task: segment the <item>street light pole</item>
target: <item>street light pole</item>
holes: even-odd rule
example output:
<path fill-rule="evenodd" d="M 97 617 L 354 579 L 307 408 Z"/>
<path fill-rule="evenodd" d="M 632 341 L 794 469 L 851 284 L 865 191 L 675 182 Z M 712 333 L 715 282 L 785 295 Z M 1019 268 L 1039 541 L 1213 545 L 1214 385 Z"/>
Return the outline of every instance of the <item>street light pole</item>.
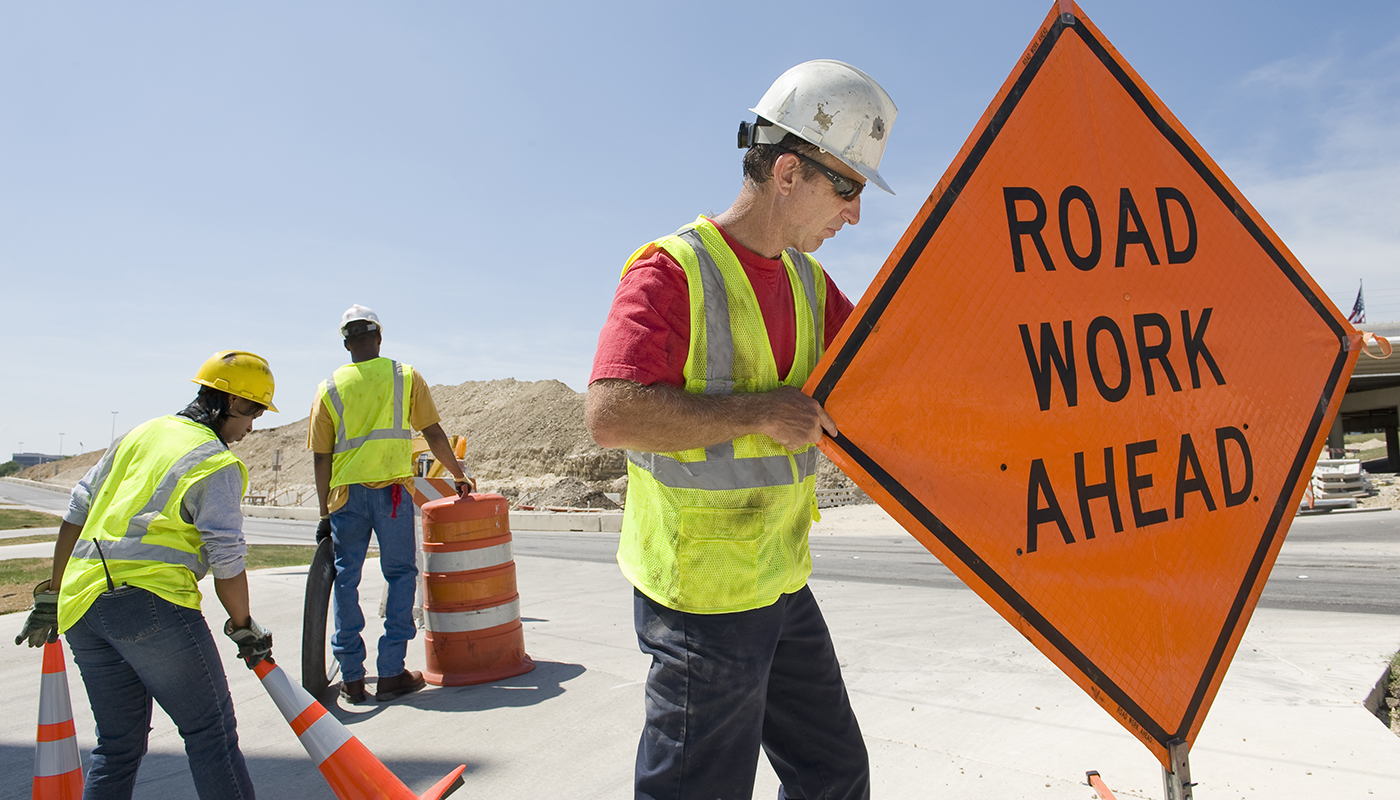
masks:
<path fill-rule="evenodd" d="M 62 458 L 62 441 L 65 434 L 61 432 L 59 433 L 60 439 L 60 446 L 58 455 Z"/>
<path fill-rule="evenodd" d="M 115 441 L 115 422 L 117 417 L 118 411 L 111 411 L 112 419 L 112 425 L 111 438 L 109 442 L 109 448 L 111 443 Z"/>

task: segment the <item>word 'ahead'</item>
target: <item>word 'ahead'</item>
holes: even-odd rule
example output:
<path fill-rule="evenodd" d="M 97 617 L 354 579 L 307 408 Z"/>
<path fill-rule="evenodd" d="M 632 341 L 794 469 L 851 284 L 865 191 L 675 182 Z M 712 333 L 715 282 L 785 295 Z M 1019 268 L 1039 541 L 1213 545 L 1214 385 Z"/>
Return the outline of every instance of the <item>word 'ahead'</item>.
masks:
<path fill-rule="evenodd" d="M 1088 19 L 1077 11 L 1062 18 L 1059 1 L 807 383 L 842 431 L 822 448 L 852 478 L 1166 764 L 1172 741 L 1193 742 L 1266 580 L 1355 360 L 1350 327 L 1250 205 Z"/>

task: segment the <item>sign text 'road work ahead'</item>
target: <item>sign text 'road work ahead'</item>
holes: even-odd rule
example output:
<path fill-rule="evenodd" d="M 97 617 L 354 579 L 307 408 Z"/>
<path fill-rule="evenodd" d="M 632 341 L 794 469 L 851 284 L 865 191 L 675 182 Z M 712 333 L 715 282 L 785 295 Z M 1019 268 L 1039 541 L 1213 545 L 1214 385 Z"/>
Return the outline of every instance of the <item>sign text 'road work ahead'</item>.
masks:
<path fill-rule="evenodd" d="M 1233 184 L 1081 12 L 1062 18 L 1058 4 L 905 234 L 807 387 L 835 418 L 843 436 L 822 446 L 833 459 L 931 550 L 1166 763 L 1169 742 L 1194 740 L 1263 587 L 1355 360 L 1357 335 Z"/>

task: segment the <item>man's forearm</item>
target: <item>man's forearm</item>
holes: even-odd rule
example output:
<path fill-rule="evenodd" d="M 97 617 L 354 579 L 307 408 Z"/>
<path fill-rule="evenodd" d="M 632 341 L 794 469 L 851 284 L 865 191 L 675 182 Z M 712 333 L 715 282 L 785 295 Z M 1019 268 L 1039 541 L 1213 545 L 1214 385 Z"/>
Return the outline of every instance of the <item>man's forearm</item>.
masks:
<path fill-rule="evenodd" d="M 773 429 L 785 398 L 796 395 L 815 406 L 814 402 L 794 390 L 785 390 L 781 397 L 776 393 L 716 395 L 689 393 L 668 384 L 641 385 L 630 381 L 609 379 L 597 381 L 589 387 L 585 414 L 590 433 L 601 447 L 624 448 L 648 452 L 664 452 L 704 447 L 731 440 L 750 433 L 767 433 Z"/>
<path fill-rule="evenodd" d="M 63 574 L 71 554 L 82 531 L 82 526 L 76 525 L 65 520 L 60 525 L 58 537 L 55 543 L 51 574 L 50 591 L 56 591 L 60 589 Z"/>
<path fill-rule="evenodd" d="M 328 516 L 329 512 L 328 504 L 332 469 L 332 455 L 323 453 L 313 453 L 313 468 L 314 478 L 319 504 L 319 511 L 322 517 Z"/>
<path fill-rule="evenodd" d="M 246 570 L 230 578 L 222 579 L 214 578 L 215 593 L 228 614 L 234 628 L 247 627 L 251 618 L 247 575 Z"/>

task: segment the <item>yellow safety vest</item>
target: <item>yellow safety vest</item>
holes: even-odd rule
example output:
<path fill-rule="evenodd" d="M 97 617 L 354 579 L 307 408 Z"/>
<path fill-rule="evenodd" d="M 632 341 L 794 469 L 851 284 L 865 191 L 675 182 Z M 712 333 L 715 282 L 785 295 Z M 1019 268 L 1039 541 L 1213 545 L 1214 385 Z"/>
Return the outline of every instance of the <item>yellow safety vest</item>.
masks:
<path fill-rule="evenodd" d="M 617 560 L 624 574 L 643 594 L 668 607 L 693 613 L 726 613 L 764 607 L 803 587 L 812 569 L 807 537 L 811 522 L 819 518 L 815 498 L 816 450 L 809 446 L 791 452 L 766 435 L 752 434 L 710 447 L 663 453 L 628 451 L 628 494 Z M 803 386 L 824 349 L 825 278 L 817 260 L 790 247 L 782 256 L 794 297 L 797 336 L 794 362 L 786 380 L 780 380 L 757 297 L 738 259 L 715 226 L 705 217 L 652 244 L 666 251 L 684 270 L 688 281 L 691 327 L 684 388 L 687 392 L 715 395 L 772 391 L 782 385 Z M 628 261 L 625 271 L 648 248 L 643 246 Z"/>
<path fill-rule="evenodd" d="M 345 365 L 335 371 L 330 379 L 320 384 L 321 401 L 330 411 L 336 430 L 330 486 L 336 486 L 389 481 L 412 476 L 412 434 L 409 421 L 411 391 L 413 372 L 411 366 L 382 357 Z"/>
<path fill-rule="evenodd" d="M 59 598 L 59 627 L 64 632 L 83 616 L 99 594 L 108 589 L 107 572 L 115 585 L 127 584 L 143 588 L 175 604 L 199 610 L 201 594 L 196 583 L 209 571 L 199 531 L 182 517 L 181 510 L 186 491 L 198 481 L 235 463 L 242 474 L 242 492 L 246 492 L 247 468 L 208 427 L 183 417 L 165 416 L 141 424 L 108 449 L 91 480 L 89 514 L 65 570 Z"/>

